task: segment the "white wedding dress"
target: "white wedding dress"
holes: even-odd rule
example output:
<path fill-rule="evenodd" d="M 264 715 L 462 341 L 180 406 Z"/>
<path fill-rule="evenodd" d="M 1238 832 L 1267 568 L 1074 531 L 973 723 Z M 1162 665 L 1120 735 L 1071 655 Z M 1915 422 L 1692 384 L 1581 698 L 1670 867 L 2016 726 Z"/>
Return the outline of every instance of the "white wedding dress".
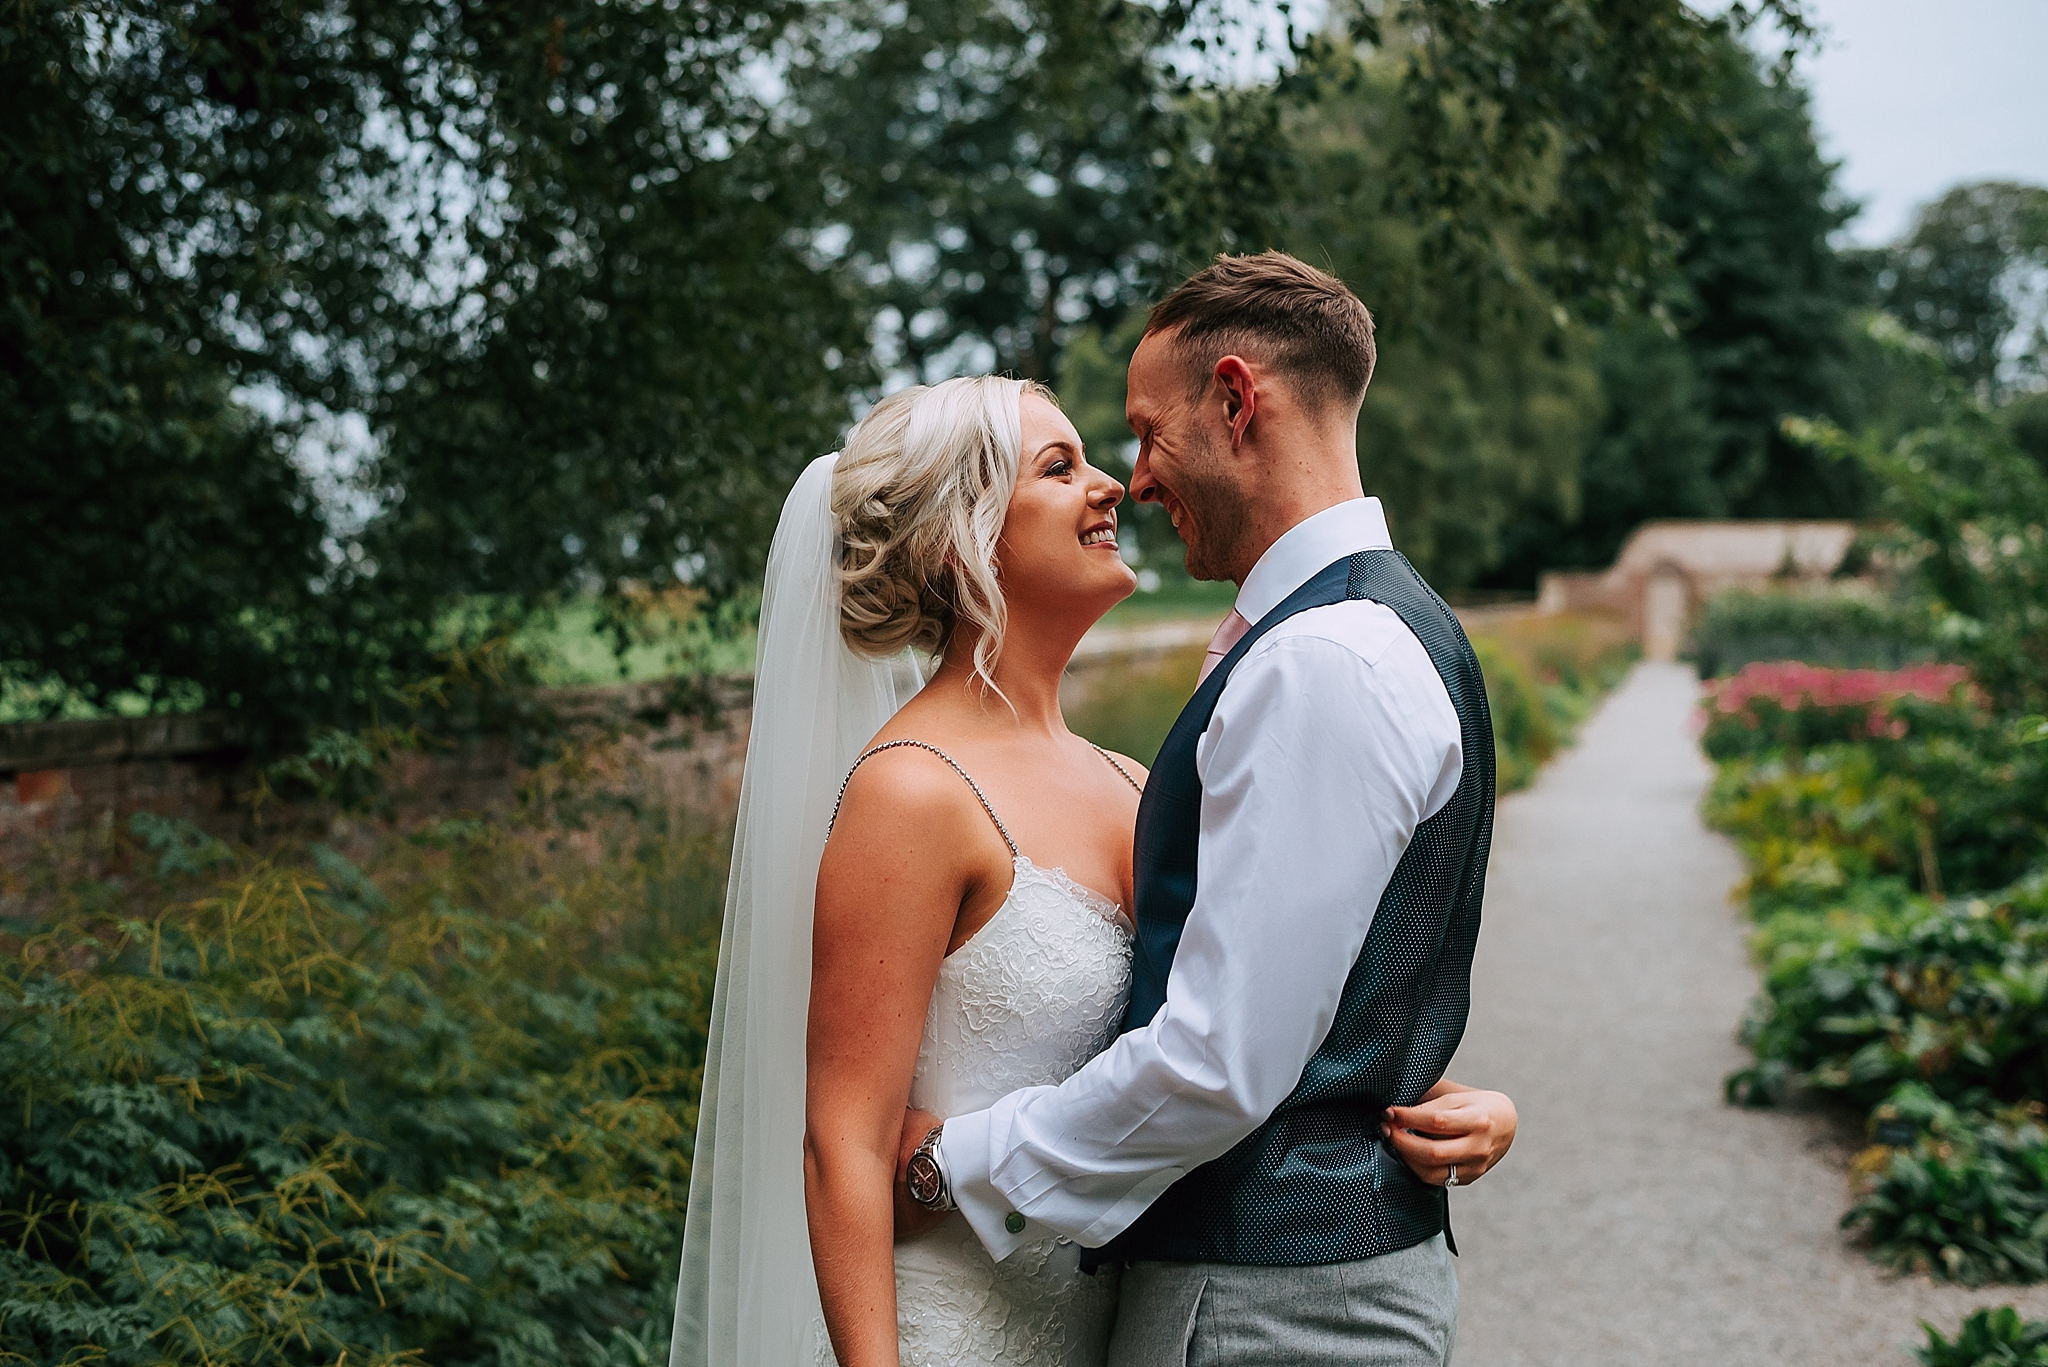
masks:
<path fill-rule="evenodd" d="M 911 1087 L 911 1105 L 943 1117 L 981 1110 L 1018 1088 L 1059 1083 L 1108 1046 L 1120 1029 L 1129 993 L 1132 956 L 1131 924 L 1116 904 L 1057 870 L 1042 868 L 1021 854 L 977 786 L 950 757 L 920 742 L 898 742 L 940 754 L 972 787 L 1013 853 L 1013 885 L 997 913 L 940 965 Z M 1117 1301 L 1117 1269 L 1081 1272 L 1078 1246 L 1053 1235 L 1028 1243 L 999 1263 L 993 1260 L 957 1212 L 934 1230 L 895 1248 L 902 1367 L 1102 1367 Z"/>

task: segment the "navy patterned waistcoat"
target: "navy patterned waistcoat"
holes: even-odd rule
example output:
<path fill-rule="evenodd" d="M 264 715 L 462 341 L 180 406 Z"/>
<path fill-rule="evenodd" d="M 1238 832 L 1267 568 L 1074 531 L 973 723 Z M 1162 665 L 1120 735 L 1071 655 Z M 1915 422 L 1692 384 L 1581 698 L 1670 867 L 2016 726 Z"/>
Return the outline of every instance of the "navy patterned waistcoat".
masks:
<path fill-rule="evenodd" d="M 1465 1027 L 1495 798 L 1494 743 L 1481 669 L 1456 617 L 1397 551 L 1382 548 L 1354 554 L 1327 567 L 1253 626 L 1196 691 L 1159 751 L 1136 818 L 1136 956 L 1126 1030 L 1147 1025 L 1165 1001 L 1168 972 L 1195 896 L 1201 796 L 1194 753 L 1232 668 L 1269 629 L 1300 611 L 1345 600 L 1375 600 L 1394 611 L 1427 649 L 1457 711 L 1462 735 L 1462 776 L 1451 799 L 1417 828 L 1379 902 L 1327 1036 L 1309 1061 L 1297 1087 L 1262 1126 L 1227 1153 L 1185 1175 L 1089 1263 L 1140 1260 L 1277 1265 L 1327 1264 L 1375 1256 L 1419 1244 L 1445 1229 L 1445 1194 L 1417 1179 L 1379 1135 L 1380 1111 L 1388 1104 L 1414 1104 L 1442 1077 Z M 1257 916 L 1256 906 L 1227 913 Z"/>

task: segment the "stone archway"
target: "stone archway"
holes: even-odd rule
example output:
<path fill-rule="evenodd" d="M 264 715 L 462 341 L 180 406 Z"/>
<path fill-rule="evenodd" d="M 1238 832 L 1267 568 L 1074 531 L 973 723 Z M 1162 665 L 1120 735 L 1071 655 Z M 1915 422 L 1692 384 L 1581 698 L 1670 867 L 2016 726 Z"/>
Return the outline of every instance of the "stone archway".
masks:
<path fill-rule="evenodd" d="M 1652 661 L 1671 661 L 1676 659 L 1684 640 L 1690 603 L 1690 590 L 1685 574 L 1674 564 L 1665 560 L 1654 569 L 1645 584 L 1641 606 L 1644 655 Z"/>

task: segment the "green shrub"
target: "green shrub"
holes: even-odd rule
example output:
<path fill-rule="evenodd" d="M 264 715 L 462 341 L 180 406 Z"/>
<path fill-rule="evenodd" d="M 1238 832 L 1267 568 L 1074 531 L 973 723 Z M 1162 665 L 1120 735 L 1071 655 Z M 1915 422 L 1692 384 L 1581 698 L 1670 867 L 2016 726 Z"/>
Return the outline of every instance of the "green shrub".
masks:
<path fill-rule="evenodd" d="M 1947 1101 L 2022 1103 L 2048 1095 L 2048 877 L 2037 877 L 2000 895 L 1941 903 L 1904 893 L 1896 884 L 1865 884 L 1857 908 L 1837 906 L 1823 915 L 1795 908 L 1766 920 L 1758 939 L 1764 958 L 1765 986 L 1742 1029 L 1758 1062 L 1729 1080 L 1736 1100 L 1769 1100 L 1791 1079 L 1865 1106 L 1878 1104 L 1907 1082 Z"/>
<path fill-rule="evenodd" d="M 1983 1113 L 1952 1107 L 1918 1084 L 1907 1084 L 1894 1094 L 1886 1108 L 1896 1120 L 1919 1131 L 1912 1143 L 1887 1150 L 1867 1192 L 1844 1218 L 1843 1225 L 1863 1235 L 1877 1260 L 1900 1271 L 1932 1273 L 1966 1285 L 2048 1279 L 2048 1131 L 2042 1128 L 2043 1103 L 2031 1102 Z"/>
<path fill-rule="evenodd" d="M 1933 635 L 1949 658 L 1965 663 L 2002 713 L 2040 712 L 2048 702 L 2048 472 L 2018 449 L 1996 418 L 1935 367 L 1926 387 L 1938 401 L 1939 417 L 1931 426 L 1892 439 L 1874 430 L 1851 437 L 1826 424 L 1788 421 L 1788 434 L 1838 458 L 1855 460 L 1881 483 L 1883 512 L 1898 526 L 1889 555 L 1914 573 L 1916 594 L 1930 605 Z"/>
<path fill-rule="evenodd" d="M 1929 1340 L 1925 1348 L 1915 1350 L 1915 1358 L 1926 1367 L 1992 1367 L 2048 1365 L 2048 1322 L 2024 1321 L 2012 1306 L 1976 1310 L 1964 1320 L 1954 1341 L 1944 1337 L 1932 1324 L 1920 1323 Z"/>
<path fill-rule="evenodd" d="M 1526 786 L 1636 658 L 1636 649 L 1619 623 L 1600 617 L 1562 614 L 1511 618 L 1474 627 L 1471 638 L 1485 678 L 1496 743 L 1498 792 L 1505 793 Z M 1150 662 L 1112 664 L 1089 680 L 1084 697 L 1067 711 L 1071 727 L 1089 740 L 1149 765 L 1196 684 L 1204 652 L 1192 647 Z"/>
<path fill-rule="evenodd" d="M 2048 747 L 2017 745 L 1988 723 L 1960 736 L 1916 735 L 1895 741 L 1823 746 L 1811 750 L 1725 760 L 1705 806 L 1709 821 L 1735 837 L 1752 866 L 1748 889 L 1762 911 L 1774 910 L 1788 899 L 1817 905 L 1860 878 L 1899 877 L 1930 894 L 1993 890 L 2020 880 L 2048 854 Z"/>
<path fill-rule="evenodd" d="M 1928 875 L 1919 858 L 1929 844 L 1926 794 L 1911 778 L 1888 770 L 1871 747 L 1843 745 L 1794 755 L 1723 762 L 1704 808 L 1710 823 L 1734 836 L 1751 871 L 1744 888 L 1760 916 L 1788 906 L 1824 909 L 1857 884 L 1884 877 L 1924 884 Z"/>
<path fill-rule="evenodd" d="M 1602 617 L 1569 614 L 1541 615 L 1532 614 L 1481 623 L 1471 630 L 1471 640 L 1484 675 L 1496 744 L 1497 790 L 1504 794 L 1526 786 L 1556 751 L 1568 743 L 1577 726 L 1608 691 L 1623 677 L 1639 653 L 1620 622 Z"/>
<path fill-rule="evenodd" d="M 717 843 L 636 860 L 631 842 L 595 829 L 554 833 L 508 820 L 462 818 L 368 840 L 355 860 L 326 845 L 238 851 L 170 822 L 139 822 L 155 858 L 122 841 L 96 878 L 62 878 L 63 904 L 45 927 L 15 943 L 0 976 L 0 1087 L 15 1118 L 0 1138 L 0 1356 L 39 1363 L 618 1363 L 657 1360 L 664 1350 L 716 943 L 709 907 L 670 921 L 670 936 L 630 953 L 652 903 L 710 880 L 685 868 Z"/>
<path fill-rule="evenodd" d="M 1563 741 L 1563 729 L 1545 705 L 1540 688 L 1519 659 L 1494 640 L 1481 635 L 1472 641 L 1486 682 L 1487 698 L 1495 737 L 1497 791 L 1507 793 L 1526 786 Z"/>
<path fill-rule="evenodd" d="M 1925 607 L 1874 600 L 1845 593 L 1814 595 L 1730 590 L 1708 600 L 1685 651 L 1706 678 L 1733 675 L 1751 663 L 1785 661 L 1837 667 L 1894 670 L 1915 662 L 1938 658 L 1930 615 Z"/>

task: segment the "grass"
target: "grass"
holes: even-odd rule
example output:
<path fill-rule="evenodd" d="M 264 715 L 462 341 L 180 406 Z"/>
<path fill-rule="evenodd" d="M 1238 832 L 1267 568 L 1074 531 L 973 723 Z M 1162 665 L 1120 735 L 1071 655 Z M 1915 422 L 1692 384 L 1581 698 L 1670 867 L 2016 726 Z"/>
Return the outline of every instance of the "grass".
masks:
<path fill-rule="evenodd" d="M 755 662 L 756 632 L 750 622 L 754 605 L 736 605 L 725 621 L 713 621 L 688 609 L 674 614 L 653 613 L 636 625 L 635 638 L 621 653 L 603 629 L 601 609 L 594 600 L 582 599 L 568 604 L 514 634 L 514 645 L 532 659 L 537 680 L 546 687 L 635 682 L 705 674 L 750 674 Z"/>
<path fill-rule="evenodd" d="M 756 602 L 742 599 L 710 614 L 700 612 L 694 597 L 686 591 L 628 606 L 635 610 L 623 652 L 605 628 L 605 610 L 598 598 L 578 598 L 535 616 L 509 637 L 513 653 L 525 658 L 534 681 L 545 688 L 630 683 L 713 674 L 747 674 L 754 668 Z M 98 706 L 57 682 L 32 680 L 0 670 L 0 723 L 129 717 L 199 711 L 207 704 L 201 688 L 175 685 L 154 702 L 139 692 L 115 693 Z M 452 646 L 468 625 L 472 641 L 486 630 L 487 605 L 479 604 L 474 609 L 452 613 L 442 629 L 443 644 Z"/>

